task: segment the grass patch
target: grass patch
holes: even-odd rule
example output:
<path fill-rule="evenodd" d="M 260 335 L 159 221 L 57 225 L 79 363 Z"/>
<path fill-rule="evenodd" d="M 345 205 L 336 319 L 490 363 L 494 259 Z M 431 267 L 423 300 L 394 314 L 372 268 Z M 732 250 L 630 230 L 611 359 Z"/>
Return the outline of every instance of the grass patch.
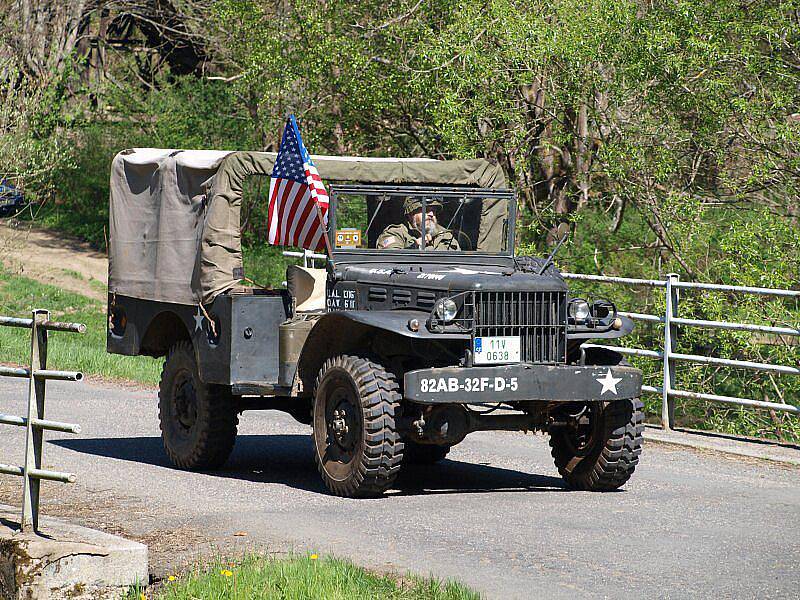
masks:
<path fill-rule="evenodd" d="M 286 558 L 274 558 L 249 554 L 236 563 L 219 561 L 196 568 L 188 573 L 173 577 L 149 592 L 144 589 L 132 589 L 126 600 L 200 600 L 213 599 L 242 600 L 276 598 L 349 600 L 355 598 L 378 598 L 399 600 L 477 600 L 481 596 L 460 583 L 429 578 L 415 577 L 399 579 L 393 576 L 376 574 L 342 559 L 332 558 L 318 558 L 314 554 L 306 556 L 293 556 Z"/>
<path fill-rule="evenodd" d="M 162 361 L 146 357 L 128 357 L 106 353 L 106 318 L 103 304 L 90 298 L 0 270 L 0 314 L 17 317 L 30 317 L 32 308 L 45 308 L 51 311 L 51 319 L 83 323 L 88 327 L 85 334 L 51 332 L 48 350 L 48 367 L 54 369 L 77 370 L 89 375 L 97 375 L 111 379 L 121 379 L 153 384 L 158 382 Z M 0 362 L 27 365 L 30 351 L 30 329 L 0 327 Z"/>
<path fill-rule="evenodd" d="M 62 269 L 63 272 L 67 275 L 77 280 L 81 281 L 85 281 L 85 277 L 80 273 L 76 271 L 69 269 Z"/>

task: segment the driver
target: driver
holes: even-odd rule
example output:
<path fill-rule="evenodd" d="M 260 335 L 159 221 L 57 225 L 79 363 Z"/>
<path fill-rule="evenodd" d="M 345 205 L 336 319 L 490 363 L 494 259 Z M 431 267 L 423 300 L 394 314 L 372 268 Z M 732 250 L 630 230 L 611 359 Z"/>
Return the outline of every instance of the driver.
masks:
<path fill-rule="evenodd" d="M 421 248 L 422 229 L 423 228 L 422 199 L 409 196 L 404 199 L 403 206 L 407 222 L 388 225 L 378 238 L 377 243 L 377 249 L 416 249 Z M 435 199 L 431 199 L 426 204 L 427 213 L 425 219 L 425 247 L 434 250 L 461 250 L 457 241 L 449 230 L 439 225 L 437 216 L 442 207 L 441 202 Z"/>

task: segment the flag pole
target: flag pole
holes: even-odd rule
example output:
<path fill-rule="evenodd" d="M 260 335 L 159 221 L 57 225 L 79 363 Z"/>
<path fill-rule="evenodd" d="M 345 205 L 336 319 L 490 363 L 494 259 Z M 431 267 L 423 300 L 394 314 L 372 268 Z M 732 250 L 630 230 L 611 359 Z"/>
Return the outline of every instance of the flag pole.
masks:
<path fill-rule="evenodd" d="M 323 236 L 329 261 L 332 267 L 335 267 L 332 254 L 332 249 L 328 232 L 327 227 L 318 202 L 314 199 L 314 204 L 319 221 L 323 232 Z"/>

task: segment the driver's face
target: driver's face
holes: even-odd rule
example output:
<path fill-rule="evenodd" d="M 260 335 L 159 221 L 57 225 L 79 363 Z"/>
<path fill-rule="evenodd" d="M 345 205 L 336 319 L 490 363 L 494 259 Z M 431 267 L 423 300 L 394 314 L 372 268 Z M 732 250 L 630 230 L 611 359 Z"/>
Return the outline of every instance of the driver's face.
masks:
<path fill-rule="evenodd" d="M 423 214 L 421 208 L 408 215 L 410 225 L 416 230 L 421 232 L 423 229 Z M 429 226 L 438 224 L 435 209 L 432 207 L 427 207 L 426 220 Z"/>

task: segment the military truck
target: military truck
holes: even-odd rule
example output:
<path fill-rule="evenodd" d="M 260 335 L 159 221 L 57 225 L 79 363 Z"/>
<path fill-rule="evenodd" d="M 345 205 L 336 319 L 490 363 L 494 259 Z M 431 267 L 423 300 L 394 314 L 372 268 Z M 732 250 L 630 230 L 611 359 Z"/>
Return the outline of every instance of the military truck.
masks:
<path fill-rule="evenodd" d="M 623 336 L 633 328 L 610 301 L 574 298 L 550 259 L 514 256 L 516 202 L 499 166 L 487 160 L 438 161 L 422 159 L 313 157 L 330 194 L 327 231 L 331 249 L 317 266 L 287 264 L 285 285 L 274 289 L 245 284 L 240 227 L 242 196 L 249 181 L 269 178 L 276 155 L 269 153 L 134 149 L 117 154 L 112 164 L 107 350 L 115 354 L 165 357 L 158 395 L 160 424 L 165 452 L 177 468 L 202 470 L 222 468 L 235 443 L 239 414 L 246 410 L 280 410 L 311 426 L 315 458 L 324 483 L 333 494 L 348 497 L 378 496 L 390 488 L 404 463 L 433 464 L 471 432 L 487 430 L 536 431 L 548 434 L 556 468 L 570 488 L 601 491 L 619 489 L 633 473 L 642 448 L 641 371 L 627 365 L 620 354 L 586 342 Z M 447 236 L 447 244 L 433 243 L 438 235 Z"/>

